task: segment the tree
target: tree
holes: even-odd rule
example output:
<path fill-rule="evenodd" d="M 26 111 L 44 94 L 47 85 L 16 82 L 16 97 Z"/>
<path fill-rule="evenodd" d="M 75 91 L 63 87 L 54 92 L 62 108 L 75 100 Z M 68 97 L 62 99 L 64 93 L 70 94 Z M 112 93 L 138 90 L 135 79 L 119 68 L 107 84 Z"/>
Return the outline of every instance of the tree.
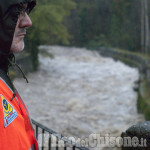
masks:
<path fill-rule="evenodd" d="M 91 0 L 75 0 L 73 1 L 77 3 L 77 5 L 76 9 L 71 12 L 71 14 L 68 18 L 69 26 L 66 27 L 69 28 L 69 33 L 74 36 L 71 37 L 73 37 L 71 41 L 72 44 L 74 45 L 81 46 L 85 46 L 90 44 L 88 43 L 92 43 L 93 45 L 97 45 L 101 46 L 106 45 L 119 48 L 128 49 L 132 51 L 138 51 L 140 48 L 140 0 Z"/>
<path fill-rule="evenodd" d="M 141 48 L 143 53 L 148 53 L 149 49 L 150 51 L 149 41 L 150 43 L 150 39 L 149 35 L 150 36 L 149 28 L 149 24 L 148 9 L 148 1 L 146 0 L 141 0 Z"/>
<path fill-rule="evenodd" d="M 38 2 L 37 6 L 34 10 L 30 17 L 31 17 L 33 24 L 31 28 L 29 29 L 29 33 L 26 40 L 29 42 L 27 42 L 32 58 L 33 62 L 33 66 L 34 70 L 37 70 L 38 64 L 38 49 L 37 47 L 41 44 L 53 44 L 53 45 L 57 44 L 61 44 L 65 45 L 69 44 L 69 40 L 70 36 L 66 28 L 63 23 L 64 18 L 70 14 L 71 9 L 75 8 L 75 3 L 70 0 L 43 0 Z M 30 42 L 31 40 L 32 42 L 32 43 Z"/>
<path fill-rule="evenodd" d="M 36 38 L 40 45 L 41 44 L 68 44 L 68 40 L 70 36 L 67 31 L 67 29 L 63 24 L 63 20 L 65 16 L 69 15 L 71 8 L 72 10 L 75 6 L 75 4 L 70 0 L 45 0 L 43 1 L 39 1 L 39 4 L 38 4 L 36 9 L 35 10 L 31 15 L 32 21 L 33 21 L 33 25 L 31 29 L 32 31 L 29 37 L 30 39 Z"/>

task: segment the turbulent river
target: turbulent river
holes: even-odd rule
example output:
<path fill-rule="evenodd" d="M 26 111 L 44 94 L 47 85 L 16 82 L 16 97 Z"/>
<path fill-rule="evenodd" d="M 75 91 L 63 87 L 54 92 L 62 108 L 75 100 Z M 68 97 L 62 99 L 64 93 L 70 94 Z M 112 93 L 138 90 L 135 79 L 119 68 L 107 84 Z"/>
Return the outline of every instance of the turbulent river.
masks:
<path fill-rule="evenodd" d="M 15 79 L 14 83 L 26 104 L 29 110 L 31 117 L 48 127 L 66 136 L 71 136 L 83 138 L 84 137 L 88 137 L 90 134 L 95 133 L 103 135 L 107 133 L 116 136 L 120 136 L 121 132 L 126 130 L 130 126 L 143 120 L 145 118 L 137 113 L 137 94 L 133 89 L 137 80 L 138 80 L 139 76 L 138 70 L 130 67 L 118 61 L 114 61 L 113 59 L 100 56 L 97 52 L 79 48 L 62 47 L 56 46 L 40 46 L 41 52 L 39 56 L 40 66 L 38 71 L 34 73 L 29 73 L 28 75 L 29 85 L 22 79 Z M 50 58 L 51 53 L 54 57 Z"/>

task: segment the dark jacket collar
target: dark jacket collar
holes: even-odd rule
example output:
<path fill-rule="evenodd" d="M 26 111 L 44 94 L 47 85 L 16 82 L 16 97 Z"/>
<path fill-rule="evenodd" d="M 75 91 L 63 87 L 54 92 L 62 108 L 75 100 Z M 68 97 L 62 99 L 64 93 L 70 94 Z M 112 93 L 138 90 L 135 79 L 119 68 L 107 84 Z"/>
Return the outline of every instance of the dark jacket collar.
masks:
<path fill-rule="evenodd" d="M 3 71 L 5 70 L 0 69 L 0 78 L 2 78 L 6 83 L 9 87 L 10 88 L 13 90 L 13 86 L 11 81 L 8 75 L 7 76 L 7 72 Z"/>

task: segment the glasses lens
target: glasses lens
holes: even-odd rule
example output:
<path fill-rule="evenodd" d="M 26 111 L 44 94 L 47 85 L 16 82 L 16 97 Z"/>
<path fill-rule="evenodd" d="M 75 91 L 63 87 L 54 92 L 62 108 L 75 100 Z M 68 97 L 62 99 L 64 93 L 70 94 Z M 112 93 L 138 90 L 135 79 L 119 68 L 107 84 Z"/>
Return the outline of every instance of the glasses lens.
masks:
<path fill-rule="evenodd" d="M 29 7 L 28 9 L 27 4 L 26 4 L 22 6 L 20 10 L 20 17 L 25 17 L 26 13 L 29 14 Z"/>

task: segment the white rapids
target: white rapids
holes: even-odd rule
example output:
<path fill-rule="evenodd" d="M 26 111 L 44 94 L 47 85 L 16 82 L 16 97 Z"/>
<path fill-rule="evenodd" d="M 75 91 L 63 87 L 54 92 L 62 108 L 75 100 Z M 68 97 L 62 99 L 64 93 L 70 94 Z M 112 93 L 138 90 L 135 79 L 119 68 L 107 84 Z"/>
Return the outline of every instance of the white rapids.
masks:
<path fill-rule="evenodd" d="M 76 48 L 53 46 L 41 46 L 40 49 L 54 55 L 54 58 L 40 54 L 39 56 L 40 66 L 38 71 L 34 73 L 29 73 L 27 77 L 30 84 L 26 84 L 24 80 L 18 78 L 14 80 L 15 85 L 26 104 L 29 110 L 31 117 L 35 120 L 56 131 L 66 136 L 87 137 L 93 133 L 103 134 L 108 133 L 115 136 L 120 136 L 121 132 L 126 130 L 130 126 L 143 120 L 145 118 L 137 113 L 137 93 L 133 89 L 134 86 L 139 77 L 139 73 L 137 69 L 128 66 L 119 61 L 115 61 L 110 58 L 105 58 L 101 56 L 95 51 L 91 51 L 81 48 Z"/>

